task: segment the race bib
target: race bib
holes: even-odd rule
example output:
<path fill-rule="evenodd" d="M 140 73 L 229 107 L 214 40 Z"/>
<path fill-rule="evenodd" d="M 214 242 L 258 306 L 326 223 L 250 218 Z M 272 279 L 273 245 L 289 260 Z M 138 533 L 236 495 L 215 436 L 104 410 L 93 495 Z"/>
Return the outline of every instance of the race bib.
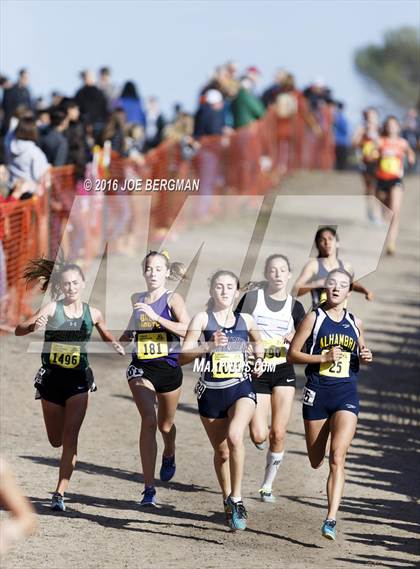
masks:
<path fill-rule="evenodd" d="M 400 158 L 393 156 L 384 157 L 380 160 L 380 164 L 379 169 L 383 172 L 387 174 L 392 176 L 399 177 L 402 175 L 401 168 L 401 162 Z"/>
<path fill-rule="evenodd" d="M 373 141 L 369 141 L 362 145 L 362 154 L 364 159 L 368 161 L 372 160 L 374 157 L 376 147 Z"/>
<path fill-rule="evenodd" d="M 328 376 L 336 378 L 345 378 L 349 377 L 350 363 L 351 352 L 342 352 L 342 358 L 336 362 L 326 362 L 320 364 L 320 375 L 324 376 Z M 322 353 L 326 353 L 330 350 L 326 349 Z"/>
<path fill-rule="evenodd" d="M 217 379 L 225 379 L 242 377 L 244 364 L 244 357 L 242 352 L 214 352 L 212 355 L 212 376 Z"/>
<path fill-rule="evenodd" d="M 264 361 L 271 364 L 277 365 L 282 364 L 286 362 L 286 347 L 283 338 L 279 337 L 269 339 L 263 339 L 264 349 Z"/>
<path fill-rule="evenodd" d="M 168 356 L 168 344 L 166 332 L 154 332 L 156 333 L 139 334 L 137 344 L 137 355 L 138 359 L 154 359 Z"/>
<path fill-rule="evenodd" d="M 51 344 L 50 360 L 50 364 L 57 365 L 64 368 L 69 369 L 75 368 L 79 365 L 80 361 L 80 346 L 76 345 L 72 345 L 56 343 Z"/>
<path fill-rule="evenodd" d="M 304 386 L 302 396 L 302 400 L 304 405 L 313 406 L 316 395 L 316 392 Z"/>

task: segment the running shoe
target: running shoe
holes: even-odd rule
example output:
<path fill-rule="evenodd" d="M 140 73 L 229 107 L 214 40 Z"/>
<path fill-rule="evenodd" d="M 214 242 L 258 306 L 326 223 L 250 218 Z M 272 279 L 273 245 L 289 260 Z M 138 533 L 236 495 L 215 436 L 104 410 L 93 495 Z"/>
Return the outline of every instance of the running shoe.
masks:
<path fill-rule="evenodd" d="M 258 443 L 254 442 L 255 447 L 261 451 L 266 449 L 267 447 L 267 441 L 265 440 L 264 442 Z"/>
<path fill-rule="evenodd" d="M 228 500 L 223 500 L 223 503 L 226 520 L 229 526 L 231 525 L 232 511 L 227 501 Z"/>
<path fill-rule="evenodd" d="M 330 540 L 336 540 L 336 521 L 334 520 L 325 520 L 322 526 L 322 536 Z"/>
<path fill-rule="evenodd" d="M 247 525 L 247 512 L 244 505 L 242 501 L 236 502 L 232 501 L 231 497 L 228 497 L 226 502 L 228 507 L 230 511 L 230 518 L 228 522 L 230 528 L 235 531 L 238 530 L 245 530 Z"/>
<path fill-rule="evenodd" d="M 162 463 L 160 471 L 160 481 L 167 482 L 171 480 L 175 474 L 176 470 L 175 455 L 167 457 L 162 456 Z"/>
<path fill-rule="evenodd" d="M 275 497 L 272 493 L 271 489 L 261 488 L 259 491 L 261 501 L 263 502 L 272 503 L 276 502 L 276 498 Z"/>
<path fill-rule="evenodd" d="M 55 492 L 52 497 L 51 505 L 51 509 L 55 511 L 60 511 L 64 512 L 66 509 L 64 502 L 64 499 L 62 494 L 58 492 Z"/>
<path fill-rule="evenodd" d="M 140 505 L 141 507 L 156 506 L 156 491 L 154 487 L 152 486 L 146 486 L 144 491 L 142 493 L 143 497 L 141 500 Z"/>

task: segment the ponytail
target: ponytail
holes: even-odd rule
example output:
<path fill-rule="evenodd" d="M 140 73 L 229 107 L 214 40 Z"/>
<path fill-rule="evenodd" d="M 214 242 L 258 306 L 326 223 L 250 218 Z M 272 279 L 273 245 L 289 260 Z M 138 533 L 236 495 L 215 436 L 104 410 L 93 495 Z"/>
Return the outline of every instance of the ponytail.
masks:
<path fill-rule="evenodd" d="M 167 268 L 169 272 L 168 280 L 176 281 L 178 280 L 187 279 L 186 272 L 186 268 L 184 264 L 176 261 L 172 262 L 170 260 L 169 254 L 167 250 L 159 251 L 154 250 L 150 250 L 143 260 L 143 272 L 145 272 L 147 264 L 148 259 L 155 256 L 159 256 L 164 259 Z"/>
<path fill-rule="evenodd" d="M 50 285 L 50 293 L 53 300 L 57 300 L 62 294 L 60 283 L 61 275 L 68 270 L 75 270 L 79 273 L 83 281 L 86 280 L 82 270 L 77 264 L 64 262 L 66 261 L 62 257 L 61 260 L 55 262 L 42 257 L 36 259 L 30 260 L 24 269 L 23 278 L 28 286 L 33 282 L 41 282 L 41 290 L 45 293 Z"/>

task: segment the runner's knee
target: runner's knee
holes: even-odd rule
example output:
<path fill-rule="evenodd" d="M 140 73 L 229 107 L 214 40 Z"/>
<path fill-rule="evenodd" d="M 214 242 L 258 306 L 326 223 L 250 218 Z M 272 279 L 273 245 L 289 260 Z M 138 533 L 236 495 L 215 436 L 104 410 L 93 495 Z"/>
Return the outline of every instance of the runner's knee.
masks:
<path fill-rule="evenodd" d="M 275 429 L 272 428 L 269 435 L 270 439 L 270 443 L 273 445 L 280 445 L 284 440 L 285 436 L 285 432 L 283 429 L 273 428 Z"/>
<path fill-rule="evenodd" d="M 57 448 L 61 447 L 63 443 L 62 436 L 55 436 L 48 434 L 48 440 L 52 447 Z"/>
<path fill-rule="evenodd" d="M 250 431 L 250 435 L 253 442 L 259 444 L 257 443 L 262 443 L 266 440 L 267 436 L 267 430 L 266 428 L 256 427 L 252 427 Z"/>
<path fill-rule="evenodd" d="M 243 433 L 239 430 L 234 428 L 229 430 L 227 438 L 229 448 L 237 448 L 242 446 L 243 444 Z"/>
<path fill-rule="evenodd" d="M 331 449 L 330 452 L 329 459 L 330 467 L 335 469 L 340 468 L 344 468 L 345 461 L 346 455 L 346 451 L 342 449 Z"/>
<path fill-rule="evenodd" d="M 154 414 L 150 414 L 142 416 L 141 425 L 142 432 L 143 431 L 156 431 L 157 427 L 157 422 L 156 415 Z"/>
<path fill-rule="evenodd" d="M 174 424 L 173 420 L 166 420 L 162 421 L 159 421 L 158 424 L 159 431 L 163 434 L 169 434 L 170 432 L 174 426 Z"/>

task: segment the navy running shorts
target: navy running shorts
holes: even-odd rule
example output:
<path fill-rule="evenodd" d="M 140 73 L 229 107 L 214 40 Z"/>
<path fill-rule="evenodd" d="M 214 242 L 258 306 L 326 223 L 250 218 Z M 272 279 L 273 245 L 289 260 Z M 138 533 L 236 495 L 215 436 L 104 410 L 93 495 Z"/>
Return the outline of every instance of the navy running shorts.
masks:
<path fill-rule="evenodd" d="M 79 370 L 71 370 L 41 367 L 38 372 L 35 378 L 34 386 L 37 390 L 36 399 L 42 399 L 64 407 L 68 398 L 73 396 L 90 391 L 97 391 L 92 371 L 90 367 Z"/>
<path fill-rule="evenodd" d="M 151 382 L 154 388 L 157 393 L 167 393 L 176 390 L 182 385 L 183 373 L 180 365 L 172 366 L 165 361 L 145 362 L 141 363 L 133 360 L 127 369 L 126 376 L 129 383 L 133 378 L 140 379 L 145 379 Z"/>
<path fill-rule="evenodd" d="M 256 395 L 253 387 L 251 381 L 248 379 L 229 387 L 213 389 L 207 387 L 199 381 L 196 386 L 195 391 L 197 395 L 198 405 L 200 415 L 207 418 L 220 419 L 228 417 L 228 411 L 240 398 L 250 398 L 256 405 Z"/>
<path fill-rule="evenodd" d="M 387 193 L 389 193 L 394 187 L 399 186 L 403 189 L 404 189 L 401 178 L 397 178 L 395 179 L 387 180 L 377 179 L 377 191 Z"/>
<path fill-rule="evenodd" d="M 306 420 L 317 420 L 329 418 L 338 411 L 349 411 L 353 413 L 357 416 L 359 414 L 360 408 L 356 382 L 346 382 L 328 385 L 324 384 L 321 385 L 308 382 L 303 389 L 303 399 L 302 403 L 303 417 Z"/>
<path fill-rule="evenodd" d="M 266 371 L 258 378 L 253 379 L 252 382 L 254 389 L 256 393 L 267 394 L 271 395 L 275 387 L 282 387 L 287 386 L 296 387 L 296 377 L 293 365 L 287 363 L 276 366 L 275 372 Z"/>

